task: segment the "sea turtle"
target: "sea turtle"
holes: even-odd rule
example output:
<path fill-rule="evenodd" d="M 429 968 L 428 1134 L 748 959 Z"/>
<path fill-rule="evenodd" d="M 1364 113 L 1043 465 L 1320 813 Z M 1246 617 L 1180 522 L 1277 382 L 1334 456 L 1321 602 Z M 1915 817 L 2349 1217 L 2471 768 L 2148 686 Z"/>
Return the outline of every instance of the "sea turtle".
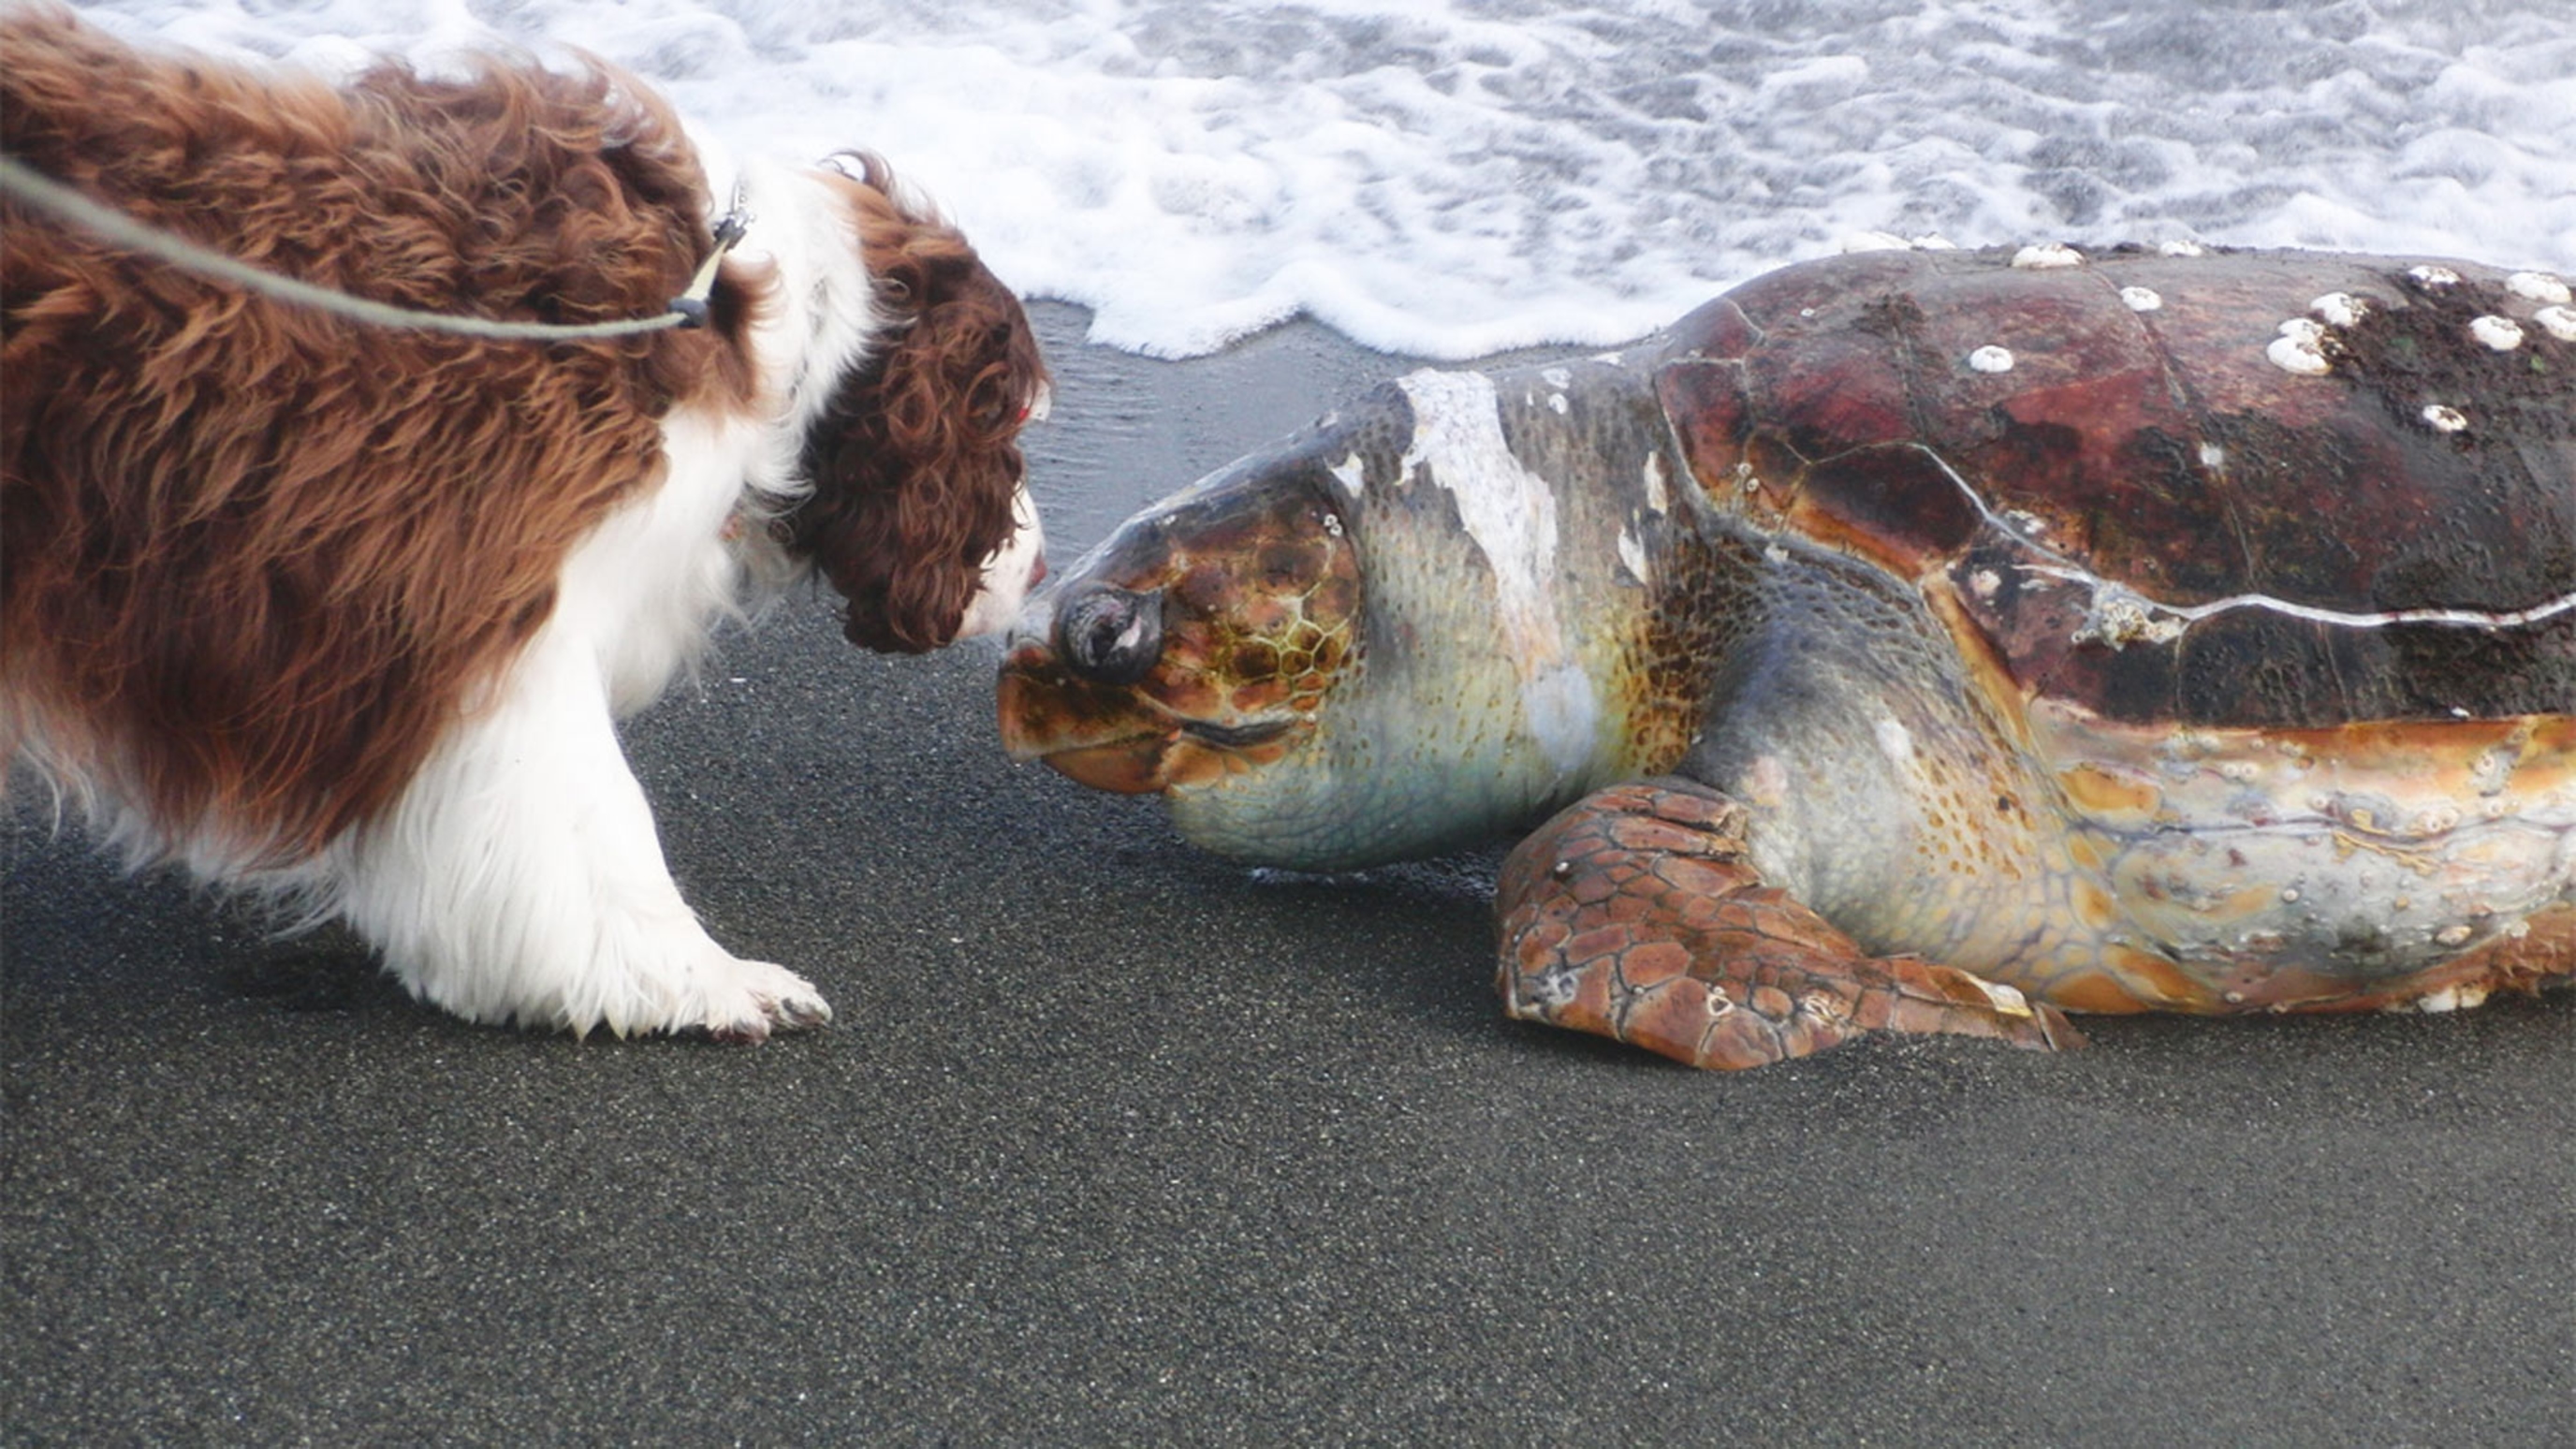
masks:
<path fill-rule="evenodd" d="M 1513 1015 L 1604 1033 L 1702 1066 L 1754 1066 L 1874 1030 L 1970 1032 L 2043 1047 L 2076 1041 L 2061 1012 L 2446 1009 L 2576 973 L 2576 314 L 2559 279 L 2454 262 L 2298 252 L 1873 251 L 1791 266 L 1736 288 L 1630 352 L 1496 373 L 1416 371 L 1132 518 L 1036 602 L 1009 644 L 998 701 L 1006 748 L 1104 790 L 1163 792 L 1185 837 L 1242 860 L 1324 871 L 1430 854 L 1535 825 L 1499 876 L 1500 992 Z"/>

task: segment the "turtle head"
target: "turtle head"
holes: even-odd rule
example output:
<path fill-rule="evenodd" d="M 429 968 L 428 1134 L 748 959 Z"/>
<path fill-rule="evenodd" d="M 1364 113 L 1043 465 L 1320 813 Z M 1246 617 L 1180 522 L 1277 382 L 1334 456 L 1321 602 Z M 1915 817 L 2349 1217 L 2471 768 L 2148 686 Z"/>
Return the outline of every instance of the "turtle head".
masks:
<path fill-rule="evenodd" d="M 1001 683 L 1000 718 L 1006 748 L 1018 759 L 1038 758 L 1085 785 L 1126 794 L 1199 788 L 1282 760 L 1313 732 L 1319 708 L 1355 663 L 1362 587 L 1359 562 L 1344 521 L 1347 502 L 1309 468 L 1254 460 L 1205 481 L 1130 520 L 1031 603 L 1010 640 Z"/>
<path fill-rule="evenodd" d="M 1617 710 L 1593 643 L 1624 638 L 1618 618 L 1579 616 L 1618 591 L 1603 576 L 1638 546 L 1628 516 L 1643 509 L 1644 449 L 1662 435 L 1650 394 L 1634 371 L 1602 363 L 1504 378 L 1424 371 L 1379 388 L 1276 447 L 1238 461 L 1131 518 L 1033 600 L 1010 639 L 1000 681 L 1000 725 L 1006 749 L 1102 790 L 1164 794 L 1180 832 L 1197 844 L 1243 860 L 1308 869 L 1339 869 L 1436 853 L 1521 824 L 1622 768 Z"/>

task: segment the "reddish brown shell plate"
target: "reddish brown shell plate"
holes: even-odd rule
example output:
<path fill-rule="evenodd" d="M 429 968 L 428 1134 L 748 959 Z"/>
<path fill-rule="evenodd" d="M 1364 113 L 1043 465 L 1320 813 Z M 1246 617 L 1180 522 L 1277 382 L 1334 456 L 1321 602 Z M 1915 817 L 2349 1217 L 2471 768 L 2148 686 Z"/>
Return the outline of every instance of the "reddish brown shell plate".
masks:
<path fill-rule="evenodd" d="M 2458 281 L 2430 286 L 2409 275 L 2419 260 L 2308 253 L 2099 254 L 2072 268 L 2016 268 L 2008 251 L 1867 253 L 1793 266 L 1737 289 L 1676 325 L 1658 388 L 1700 482 L 1779 526 L 1864 557 L 1925 588 L 1950 588 L 2023 686 L 2130 722 L 2321 727 L 2369 719 L 2481 717 L 2576 710 L 2576 609 L 2513 627 L 2327 624 L 2257 607 L 2207 617 L 2174 642 L 2076 642 L 2097 591 L 2046 571 L 2066 562 L 2157 601 L 2184 606 L 2249 594 L 2356 616 L 2427 607 L 2509 613 L 2576 592 L 2576 345 L 2550 336 L 2495 269 L 2441 261 Z M 2326 376 L 2295 375 L 2266 356 L 2282 325 L 2337 291 L 2365 302 L 2360 321 L 2328 329 Z M 2499 352 L 2470 332 L 2480 315 L 2518 321 L 2526 340 Z M 2009 371 L 1978 371 L 1967 359 L 1987 346 L 2010 351 Z M 2446 433 L 2425 421 L 2428 405 L 2455 408 L 2468 426 Z M 2122 298 L 2137 287 L 2155 294 L 2150 311 Z"/>

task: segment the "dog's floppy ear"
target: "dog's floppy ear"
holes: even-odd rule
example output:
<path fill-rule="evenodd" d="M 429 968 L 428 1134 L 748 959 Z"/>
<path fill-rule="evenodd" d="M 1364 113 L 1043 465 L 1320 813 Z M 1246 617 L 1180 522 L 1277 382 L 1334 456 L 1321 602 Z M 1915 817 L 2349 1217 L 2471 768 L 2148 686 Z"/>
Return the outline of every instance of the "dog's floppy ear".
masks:
<path fill-rule="evenodd" d="M 882 651 L 923 652 L 951 642 L 979 583 L 981 566 L 1014 528 L 1013 497 L 1024 468 L 1016 437 L 1047 381 L 1035 340 L 1019 300 L 985 268 L 960 234 L 929 211 L 900 199 L 885 163 L 870 155 L 849 158 L 866 266 L 885 320 L 874 354 L 840 384 L 824 416 L 807 436 L 802 464 L 813 491 L 783 523 L 791 549 L 809 557 L 847 602 L 845 634 L 853 643 Z"/>

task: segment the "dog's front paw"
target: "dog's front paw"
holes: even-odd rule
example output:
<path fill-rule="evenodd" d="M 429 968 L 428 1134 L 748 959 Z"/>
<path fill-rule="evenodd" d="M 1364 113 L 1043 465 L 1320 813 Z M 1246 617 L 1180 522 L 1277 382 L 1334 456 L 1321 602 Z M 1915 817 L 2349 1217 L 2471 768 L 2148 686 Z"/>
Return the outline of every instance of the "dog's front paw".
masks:
<path fill-rule="evenodd" d="M 651 1034 L 704 1035 L 719 1041 L 757 1044 L 775 1032 L 817 1028 L 832 1019 L 832 1010 L 812 984 L 792 971 L 770 963 L 736 958 L 709 941 L 680 959 L 627 963 L 599 978 L 603 989 L 587 994 L 567 993 L 563 1008 L 551 1013 L 555 1024 L 582 1036 L 600 1027 L 620 1038 Z"/>
<path fill-rule="evenodd" d="M 710 993 L 705 1016 L 695 1023 L 679 1023 L 680 1029 L 700 1028 L 717 1041 L 753 1044 L 764 1042 L 773 1030 L 799 1031 L 826 1025 L 833 1015 L 831 1007 L 808 981 L 787 969 L 765 962 L 732 960 L 731 980 Z"/>

